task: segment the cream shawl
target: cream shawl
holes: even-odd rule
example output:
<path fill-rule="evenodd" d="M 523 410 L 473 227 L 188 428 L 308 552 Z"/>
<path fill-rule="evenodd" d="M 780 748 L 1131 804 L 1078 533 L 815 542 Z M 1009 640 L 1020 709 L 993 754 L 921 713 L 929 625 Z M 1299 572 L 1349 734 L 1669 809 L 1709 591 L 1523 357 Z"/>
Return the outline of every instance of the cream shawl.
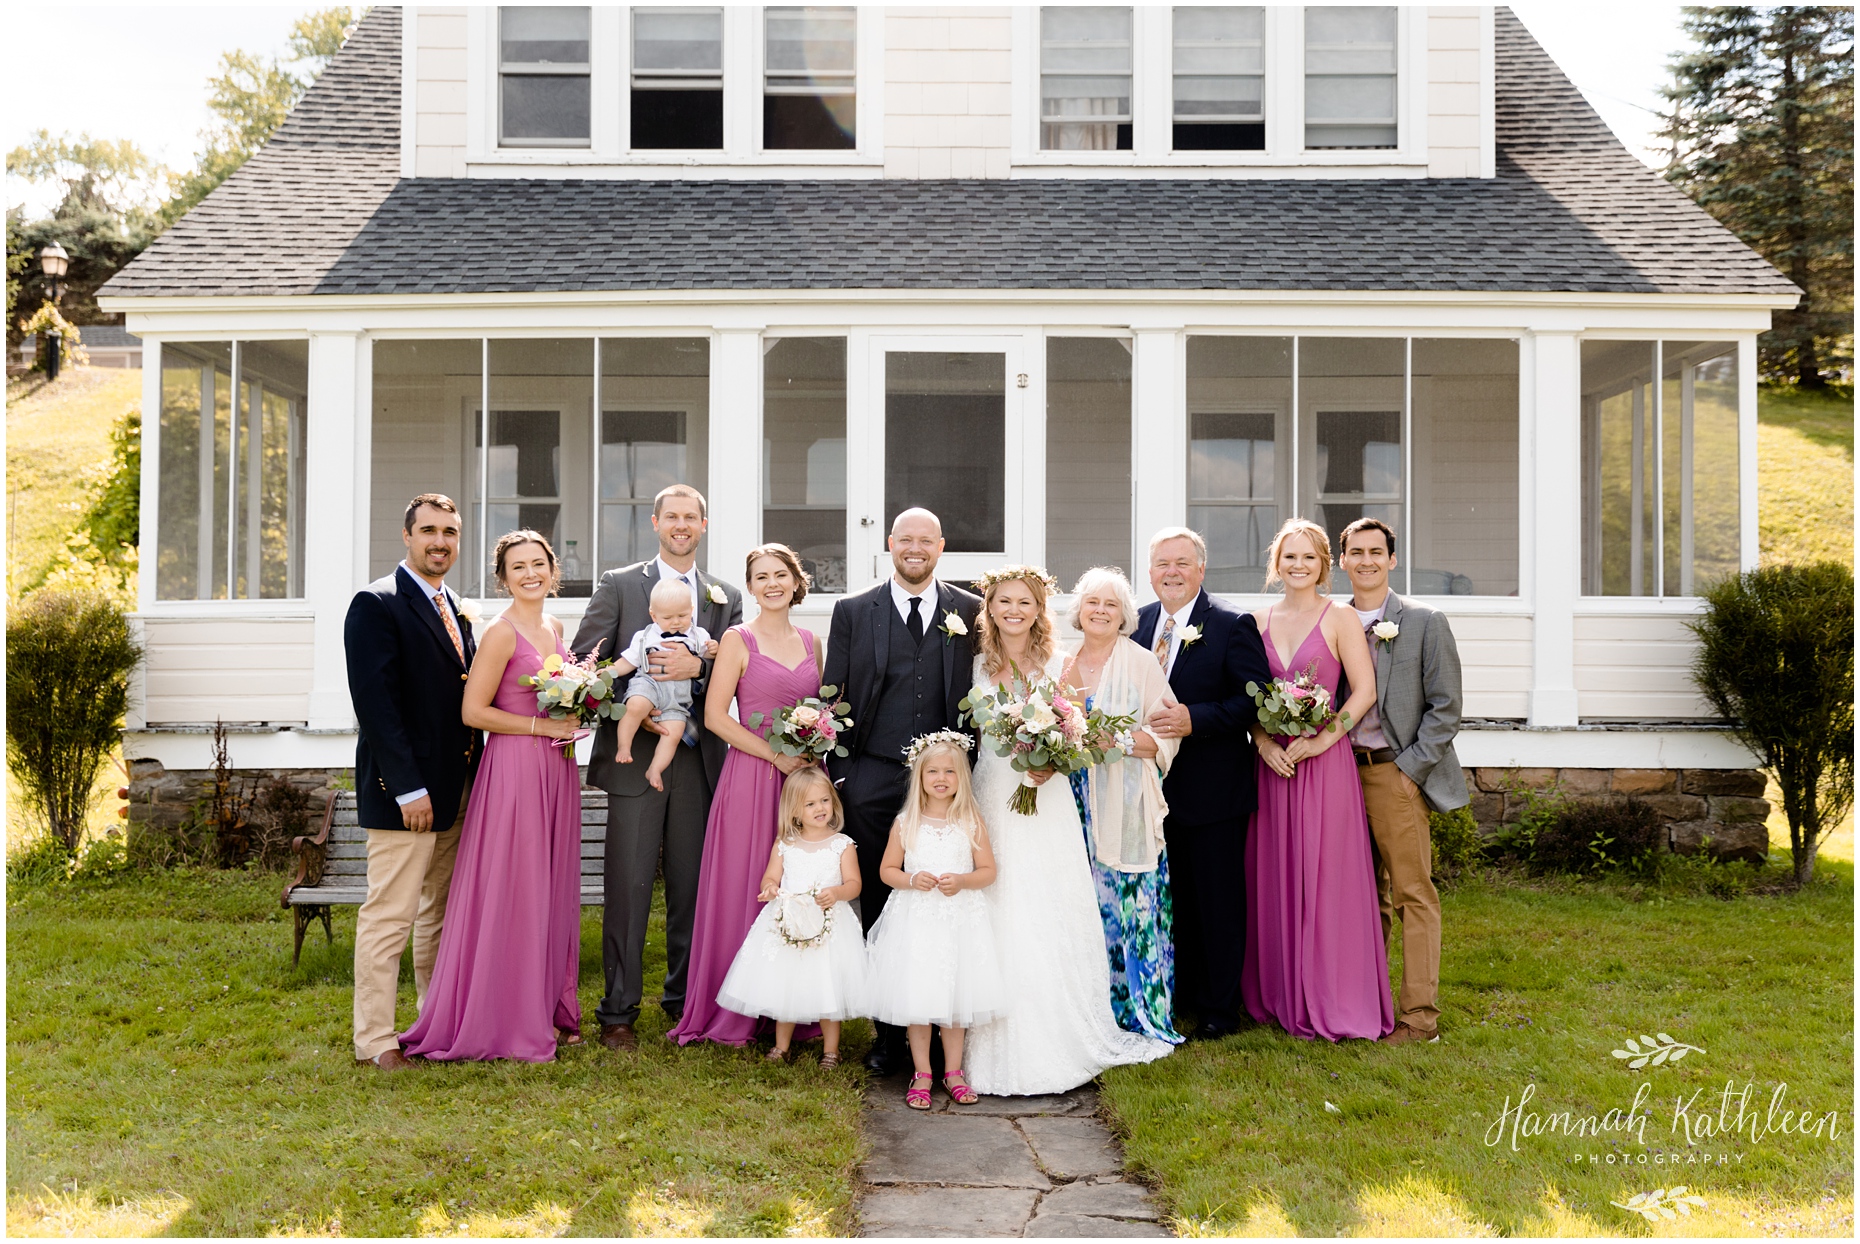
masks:
<path fill-rule="evenodd" d="M 1098 863 L 1121 872 L 1145 873 L 1156 868 L 1163 842 L 1163 822 L 1168 810 L 1160 786 L 1179 749 L 1179 740 L 1155 737 L 1159 750 L 1154 760 L 1131 757 L 1089 768 L 1087 795 L 1095 854 Z M 1103 671 L 1093 703 L 1107 713 L 1134 716 L 1145 734 L 1143 724 L 1171 692 L 1165 674 L 1151 652 L 1126 638 L 1115 644 Z"/>

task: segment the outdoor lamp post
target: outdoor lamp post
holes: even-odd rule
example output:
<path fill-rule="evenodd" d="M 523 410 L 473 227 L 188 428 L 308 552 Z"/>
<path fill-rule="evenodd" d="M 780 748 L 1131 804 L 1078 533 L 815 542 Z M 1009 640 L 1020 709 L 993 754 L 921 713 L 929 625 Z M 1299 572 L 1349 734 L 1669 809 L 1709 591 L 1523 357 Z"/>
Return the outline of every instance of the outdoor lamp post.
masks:
<path fill-rule="evenodd" d="M 62 281 L 69 268 L 69 255 L 60 244 L 55 241 L 42 248 L 40 256 L 41 268 L 49 290 L 51 304 L 55 307 L 62 295 L 63 287 Z M 55 326 L 47 329 L 46 337 L 50 353 L 47 362 L 47 381 L 56 380 L 59 374 L 62 355 L 62 336 Z"/>

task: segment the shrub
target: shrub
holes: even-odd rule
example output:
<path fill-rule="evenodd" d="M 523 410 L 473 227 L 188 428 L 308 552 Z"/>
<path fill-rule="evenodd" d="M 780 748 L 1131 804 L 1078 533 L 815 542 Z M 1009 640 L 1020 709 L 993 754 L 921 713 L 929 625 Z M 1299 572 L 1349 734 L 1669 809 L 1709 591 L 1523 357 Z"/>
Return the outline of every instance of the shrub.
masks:
<path fill-rule="evenodd" d="M 290 863 L 292 838 L 310 833 L 316 800 L 313 794 L 278 774 L 263 783 L 253 801 L 248 817 L 252 832 L 252 858 L 260 867 L 281 871 Z"/>
<path fill-rule="evenodd" d="M 36 594 L 12 612 L 7 625 L 7 759 L 23 806 L 38 818 L 69 858 L 74 855 L 83 833 L 97 777 L 119 743 L 129 676 L 142 656 L 123 611 L 100 593 L 46 591 Z"/>
<path fill-rule="evenodd" d="M 1528 865 L 1534 856 L 1536 840 L 1562 813 L 1570 801 L 1558 787 L 1543 790 L 1514 788 L 1510 794 L 1523 800 L 1523 806 L 1517 819 L 1500 826 L 1492 838 L 1491 848 L 1498 857 Z"/>
<path fill-rule="evenodd" d="M 1854 803 L 1854 578 L 1850 569 L 1833 563 L 1766 567 L 1729 578 L 1705 590 L 1706 612 L 1690 626 L 1701 642 L 1693 673 L 1698 688 L 1720 715 L 1732 721 L 1734 734 L 1761 759 L 1780 789 L 1790 835 L 1796 886 L 1811 878 L 1818 847 Z"/>
<path fill-rule="evenodd" d="M 80 525 L 103 568 L 120 588 L 126 589 L 137 564 L 141 470 L 141 416 L 139 407 L 131 406 L 118 419 L 111 430 L 112 449 L 110 461 L 92 480 L 92 501 Z"/>
<path fill-rule="evenodd" d="M 1640 873 L 1650 873 L 1667 837 L 1664 824 L 1652 807 L 1639 800 L 1571 800 L 1537 833 L 1528 863 L 1532 871 L 1585 874 L 1617 869 Z"/>
<path fill-rule="evenodd" d="M 1485 852 L 1485 843 L 1470 807 L 1463 807 L 1447 812 L 1430 812 L 1429 818 L 1434 870 L 1437 875 L 1452 878 L 1479 862 Z"/>

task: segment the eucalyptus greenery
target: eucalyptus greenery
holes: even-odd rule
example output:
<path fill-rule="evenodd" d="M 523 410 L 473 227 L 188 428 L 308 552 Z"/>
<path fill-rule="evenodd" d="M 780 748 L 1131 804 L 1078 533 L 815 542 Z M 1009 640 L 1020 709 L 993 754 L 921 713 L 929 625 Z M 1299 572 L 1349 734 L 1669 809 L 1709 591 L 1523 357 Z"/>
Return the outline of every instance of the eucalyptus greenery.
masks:
<path fill-rule="evenodd" d="M 1729 578 L 1705 590 L 1706 612 L 1690 626 L 1700 641 L 1693 675 L 1702 695 L 1731 725 L 1733 733 L 1760 759 L 1779 787 L 1788 824 L 1797 886 L 1811 879 L 1818 846 L 1854 805 L 1854 579 L 1850 568 L 1826 563 L 1765 567 Z"/>
<path fill-rule="evenodd" d="M 12 611 L 6 627 L 7 760 L 21 802 L 68 855 L 74 855 L 84 832 L 95 781 L 118 744 L 127 701 L 128 677 L 143 655 L 123 611 L 103 593 L 46 591 L 32 596 Z"/>

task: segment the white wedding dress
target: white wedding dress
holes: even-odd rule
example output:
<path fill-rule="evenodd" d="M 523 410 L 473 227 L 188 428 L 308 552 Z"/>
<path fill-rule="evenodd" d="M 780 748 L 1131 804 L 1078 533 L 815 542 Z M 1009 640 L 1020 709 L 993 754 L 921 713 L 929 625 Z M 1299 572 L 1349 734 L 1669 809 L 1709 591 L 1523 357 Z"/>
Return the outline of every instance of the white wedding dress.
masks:
<path fill-rule="evenodd" d="M 1008 804 L 1021 779 L 1007 760 L 983 747 L 974 772 L 975 795 L 986 822 L 998 869 L 996 880 L 985 891 L 1011 1007 L 1005 1016 L 968 1032 L 965 1054 L 969 1082 L 978 1092 L 993 1095 L 1028 1095 L 1062 1092 L 1090 1081 L 1108 1067 L 1152 1061 L 1173 1051 L 1172 1044 L 1119 1029 L 1112 1011 L 1107 953 L 1081 821 L 1066 778 L 1057 775 L 1041 787 L 1036 816 L 1013 813 Z M 1056 656 L 1046 672 L 1056 678 L 1062 671 L 1064 658 Z M 974 681 L 985 680 L 978 658 Z"/>

